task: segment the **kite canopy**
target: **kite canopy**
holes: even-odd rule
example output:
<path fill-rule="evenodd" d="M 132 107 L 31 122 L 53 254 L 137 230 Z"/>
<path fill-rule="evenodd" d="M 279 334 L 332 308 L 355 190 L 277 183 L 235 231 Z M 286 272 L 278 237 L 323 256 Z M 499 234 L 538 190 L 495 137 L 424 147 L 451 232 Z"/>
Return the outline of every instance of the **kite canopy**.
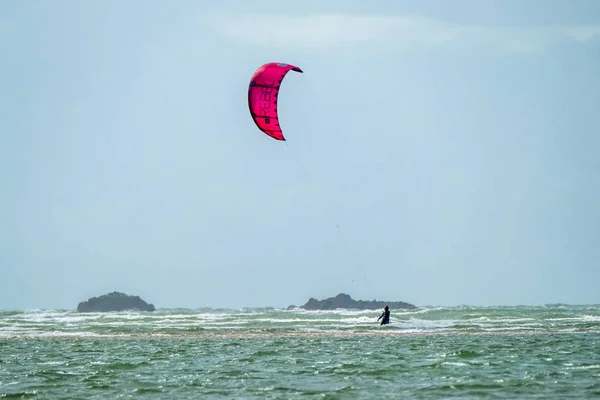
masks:
<path fill-rule="evenodd" d="M 290 70 L 301 73 L 304 73 L 300 68 L 290 64 L 273 62 L 262 65 L 256 70 L 251 79 L 248 90 L 248 104 L 250 113 L 255 123 L 261 131 L 277 140 L 285 141 L 279 122 L 277 107 L 277 100 L 281 84 L 285 76 Z"/>

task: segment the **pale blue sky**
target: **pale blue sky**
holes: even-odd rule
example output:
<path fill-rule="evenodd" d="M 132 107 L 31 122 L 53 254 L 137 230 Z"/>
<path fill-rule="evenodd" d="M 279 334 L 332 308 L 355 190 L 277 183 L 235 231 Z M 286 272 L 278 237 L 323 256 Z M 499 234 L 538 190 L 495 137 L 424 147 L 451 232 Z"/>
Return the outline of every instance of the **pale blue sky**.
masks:
<path fill-rule="evenodd" d="M 358 299 L 406 300 L 418 305 L 600 303 L 600 176 L 600 4 L 597 0 L 399 1 L 128 1 L 7 1 L 0 2 L 0 183 L 0 308 L 74 308 L 78 301 L 115 290 L 138 295 L 160 307 L 201 307 L 286 306 L 345 292 Z M 257 66 L 271 61 L 289 62 L 302 68 L 305 74 L 289 73 L 282 86 L 279 108 L 287 145 L 258 132 L 247 111 L 247 82 Z"/>

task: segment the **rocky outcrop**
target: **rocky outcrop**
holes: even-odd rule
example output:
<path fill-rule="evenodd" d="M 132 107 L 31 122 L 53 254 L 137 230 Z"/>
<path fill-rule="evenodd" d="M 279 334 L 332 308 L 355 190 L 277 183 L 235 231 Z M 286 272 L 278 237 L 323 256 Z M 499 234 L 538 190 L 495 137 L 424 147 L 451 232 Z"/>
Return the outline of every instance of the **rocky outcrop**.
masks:
<path fill-rule="evenodd" d="M 94 297 L 84 302 L 80 302 L 77 308 L 77 312 L 109 312 L 130 310 L 143 311 L 155 311 L 154 305 L 148 303 L 137 296 L 130 296 L 123 293 L 113 292 L 99 297 Z"/>
<path fill-rule="evenodd" d="M 352 299 L 349 295 L 341 293 L 336 296 L 322 300 L 310 298 L 307 303 L 299 307 L 308 310 L 331 310 L 339 308 L 348 309 L 371 310 L 382 308 L 386 305 L 388 305 L 390 309 L 413 309 L 417 306 L 404 302 L 380 301 L 374 300 L 370 301 L 356 300 Z M 297 308 L 294 306 L 289 306 L 288 309 Z"/>

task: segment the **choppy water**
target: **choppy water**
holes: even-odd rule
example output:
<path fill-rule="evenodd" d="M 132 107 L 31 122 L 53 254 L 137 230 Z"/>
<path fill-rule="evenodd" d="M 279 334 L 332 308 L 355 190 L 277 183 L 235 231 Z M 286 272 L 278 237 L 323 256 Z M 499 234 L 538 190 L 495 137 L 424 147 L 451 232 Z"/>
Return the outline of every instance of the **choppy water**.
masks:
<path fill-rule="evenodd" d="M 445 308 L 427 308 L 408 311 L 392 310 L 392 325 L 381 327 L 375 321 L 381 311 L 313 311 L 266 309 L 229 310 L 222 309 L 162 310 L 152 313 L 79 314 L 73 311 L 52 310 L 0 311 L 0 398 L 79 399 L 105 399 L 128 398 L 168 399 L 228 398 L 243 399 L 294 398 L 337 399 L 427 398 L 570 398 L 579 399 L 600 398 L 600 306 L 575 306 L 554 305 L 545 307 Z"/>

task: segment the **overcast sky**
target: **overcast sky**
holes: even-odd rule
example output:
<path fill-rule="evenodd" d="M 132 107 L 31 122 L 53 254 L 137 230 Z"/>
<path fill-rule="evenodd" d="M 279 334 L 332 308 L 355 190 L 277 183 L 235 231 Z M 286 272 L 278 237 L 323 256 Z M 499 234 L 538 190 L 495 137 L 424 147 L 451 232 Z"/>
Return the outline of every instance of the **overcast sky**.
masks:
<path fill-rule="evenodd" d="M 400 300 L 420 305 L 496 305 L 600 302 L 600 3 L 596 0 L 348 1 L 175 1 L 143 0 L 90 2 L 4 0 L 0 4 L 0 309 L 75 308 L 80 300 L 114 291 L 137 295 L 159 307 L 283 307 L 344 292 L 356 299 Z M 304 74 L 289 72 L 281 88 L 279 108 L 286 144 L 272 139 L 257 130 L 247 110 L 247 86 L 255 68 L 272 60 L 302 67 Z"/>

